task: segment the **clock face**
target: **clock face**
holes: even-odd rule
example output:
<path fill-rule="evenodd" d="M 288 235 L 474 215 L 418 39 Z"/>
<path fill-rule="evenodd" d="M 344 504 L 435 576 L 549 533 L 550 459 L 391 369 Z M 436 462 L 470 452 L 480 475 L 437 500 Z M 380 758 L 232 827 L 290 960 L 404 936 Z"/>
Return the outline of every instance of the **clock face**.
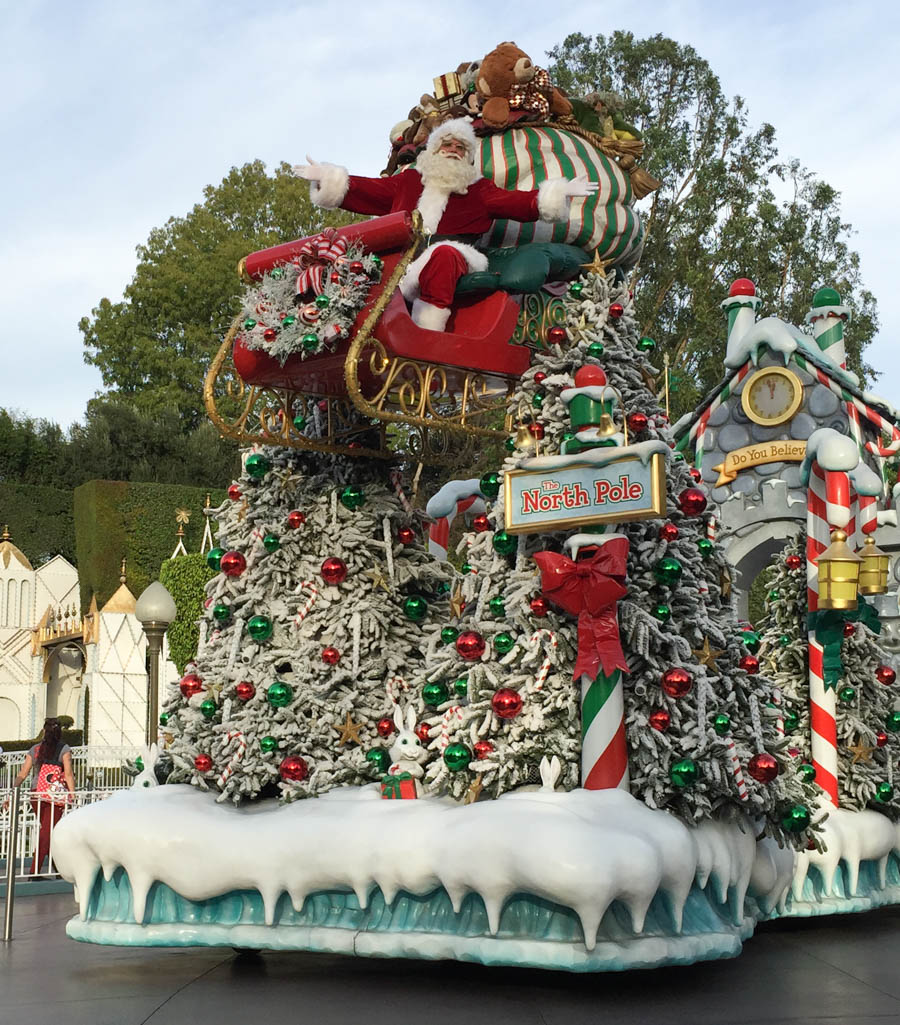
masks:
<path fill-rule="evenodd" d="M 754 375 L 745 386 L 742 396 L 742 404 L 746 413 L 754 422 L 767 426 L 778 424 L 790 419 L 798 409 L 802 401 L 802 386 L 796 376 L 789 371 L 778 368 L 765 368 Z"/>

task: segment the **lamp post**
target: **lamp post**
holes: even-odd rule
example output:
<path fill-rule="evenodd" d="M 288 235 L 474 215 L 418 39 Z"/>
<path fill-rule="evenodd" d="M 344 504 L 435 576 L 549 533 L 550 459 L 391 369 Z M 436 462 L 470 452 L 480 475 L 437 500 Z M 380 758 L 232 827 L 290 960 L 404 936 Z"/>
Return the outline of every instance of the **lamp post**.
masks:
<path fill-rule="evenodd" d="M 135 615 L 141 624 L 148 641 L 149 669 L 149 682 L 146 730 L 146 741 L 148 745 L 155 740 L 158 722 L 159 657 L 161 650 L 163 637 L 177 613 L 176 605 L 171 595 L 162 583 L 154 581 L 142 592 L 136 604 Z"/>

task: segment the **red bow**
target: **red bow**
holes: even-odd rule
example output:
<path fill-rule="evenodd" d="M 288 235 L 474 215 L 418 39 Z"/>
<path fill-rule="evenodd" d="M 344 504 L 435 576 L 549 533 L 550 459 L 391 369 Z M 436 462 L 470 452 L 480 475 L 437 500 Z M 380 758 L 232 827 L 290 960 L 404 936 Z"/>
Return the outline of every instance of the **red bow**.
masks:
<path fill-rule="evenodd" d="M 325 228 L 323 232 L 307 240 L 295 256 L 293 261 L 300 271 L 297 281 L 297 291 L 301 296 L 310 290 L 319 295 L 323 288 L 325 269 L 339 258 L 345 256 L 347 249 L 347 242 L 343 237 L 338 235 L 335 228 Z"/>
<path fill-rule="evenodd" d="M 545 596 L 566 611 L 578 617 L 578 651 L 573 676 L 576 680 L 585 674 L 595 678 L 600 670 L 609 677 L 616 669 L 629 671 L 620 640 L 615 603 L 628 593 L 624 584 L 629 546 L 628 539 L 618 536 L 604 542 L 592 556 L 576 561 L 557 553 L 543 552 L 533 555 L 541 571 L 542 590 Z"/>

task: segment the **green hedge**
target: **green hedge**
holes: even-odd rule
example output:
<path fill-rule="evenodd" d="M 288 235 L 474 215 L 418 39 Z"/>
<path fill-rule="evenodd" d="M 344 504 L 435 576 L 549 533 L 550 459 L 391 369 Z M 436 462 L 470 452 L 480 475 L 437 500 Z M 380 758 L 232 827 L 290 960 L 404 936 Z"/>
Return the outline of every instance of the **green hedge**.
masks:
<path fill-rule="evenodd" d="M 168 631 L 168 638 L 170 657 L 177 666 L 179 673 L 183 673 L 185 664 L 196 656 L 199 638 L 198 622 L 202 615 L 205 583 L 215 574 L 207 565 L 205 556 L 198 554 L 191 554 L 163 562 L 159 574 L 159 579 L 169 591 L 175 602 L 178 612 Z"/>
<path fill-rule="evenodd" d="M 128 587 L 137 597 L 149 583 L 158 577 L 162 563 L 169 559 L 176 545 L 175 509 L 185 508 L 191 511 L 190 523 L 186 526 L 184 542 L 189 553 L 199 551 L 205 520 L 202 512 L 208 492 L 215 507 L 225 499 L 225 492 L 189 486 L 107 481 L 90 481 L 74 490 L 74 520 L 82 606 L 86 609 L 94 593 L 101 608 L 118 586 L 122 556 L 127 559 Z"/>
<path fill-rule="evenodd" d="M 12 541 L 36 568 L 58 553 L 75 564 L 76 550 L 72 495 L 70 490 L 38 485 L 3 483 L 0 487 L 0 526 L 8 525 Z"/>
<path fill-rule="evenodd" d="M 38 737 L 30 740 L 0 740 L 0 746 L 6 754 L 14 752 L 27 751 L 42 739 L 42 730 Z M 83 731 L 79 729 L 63 729 L 61 735 L 62 742 L 72 747 L 80 746 L 84 744 L 83 735 Z"/>

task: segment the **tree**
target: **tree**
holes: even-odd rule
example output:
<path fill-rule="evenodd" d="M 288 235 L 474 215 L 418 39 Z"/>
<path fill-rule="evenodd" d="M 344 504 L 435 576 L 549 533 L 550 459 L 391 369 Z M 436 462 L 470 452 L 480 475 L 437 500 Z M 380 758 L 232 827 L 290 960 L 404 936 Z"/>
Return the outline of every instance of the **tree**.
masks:
<path fill-rule="evenodd" d="M 862 354 L 878 328 L 876 299 L 862 284 L 859 256 L 847 244 L 852 229 L 840 216 L 839 193 L 796 162 L 779 159 L 774 128 L 769 123 L 751 130 L 746 105 L 739 96 L 729 102 L 714 71 L 694 49 L 659 35 L 642 40 L 619 30 L 608 37 L 573 34 L 549 51 L 551 76 L 573 95 L 608 88 L 623 96 L 625 118 L 639 129 L 647 146 L 641 164 L 664 184 L 649 199 L 644 254 L 632 282 L 641 332 L 656 338 L 672 361 L 674 414 L 688 411 L 721 377 L 726 335 L 719 305 L 734 277 L 752 277 L 767 312 L 801 324 L 817 287 L 835 286 L 853 313 L 853 328 L 847 333 L 848 364 L 865 378 L 873 375 Z"/>
<path fill-rule="evenodd" d="M 146 243 L 137 247 L 138 265 L 121 301 L 113 302 L 106 298 L 78 324 L 84 338 L 86 362 L 99 368 L 109 395 L 152 415 L 168 409 L 177 410 L 186 429 L 195 428 L 205 417 L 202 400 L 202 382 L 208 365 L 239 307 L 240 282 L 235 270 L 240 258 L 250 252 L 315 232 L 326 224 L 344 224 L 353 219 L 344 214 L 322 211 L 310 202 L 307 183 L 294 177 L 285 163 L 269 176 L 262 161 L 253 162 L 231 170 L 219 185 L 204 189 L 204 200 L 183 217 L 171 217 L 163 227 L 152 230 Z"/>

